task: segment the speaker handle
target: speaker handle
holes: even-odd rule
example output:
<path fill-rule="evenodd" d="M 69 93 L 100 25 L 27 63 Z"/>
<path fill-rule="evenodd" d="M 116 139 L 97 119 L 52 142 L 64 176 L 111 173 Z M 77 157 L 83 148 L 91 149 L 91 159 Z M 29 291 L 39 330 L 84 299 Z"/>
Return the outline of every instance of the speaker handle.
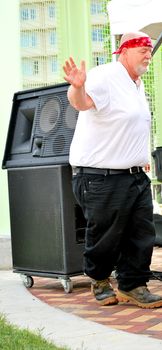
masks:
<path fill-rule="evenodd" d="M 34 157 L 39 157 L 41 155 L 42 141 L 42 137 L 36 137 L 34 140 L 32 154 Z"/>

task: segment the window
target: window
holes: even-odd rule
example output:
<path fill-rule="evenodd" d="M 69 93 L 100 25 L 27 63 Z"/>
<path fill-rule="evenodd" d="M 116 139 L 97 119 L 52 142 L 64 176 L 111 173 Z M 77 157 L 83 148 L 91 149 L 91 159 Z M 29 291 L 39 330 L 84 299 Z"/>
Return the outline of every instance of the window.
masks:
<path fill-rule="evenodd" d="M 37 33 L 33 32 L 32 33 L 28 32 L 22 32 L 21 35 L 21 48 L 35 48 L 37 45 Z"/>
<path fill-rule="evenodd" d="M 53 31 L 52 29 L 49 33 L 49 44 L 53 46 L 56 46 L 57 42 L 56 31 L 55 28 Z"/>
<path fill-rule="evenodd" d="M 21 48 L 25 48 L 29 47 L 29 37 L 27 33 L 21 33 Z"/>
<path fill-rule="evenodd" d="M 55 5 L 50 5 L 48 8 L 48 12 L 49 18 L 55 18 L 56 16 L 56 10 Z"/>
<path fill-rule="evenodd" d="M 30 20 L 35 20 L 36 18 L 36 9 L 34 8 L 21 8 L 20 12 L 20 16 L 21 20 L 25 21 Z"/>
<path fill-rule="evenodd" d="M 32 76 L 32 65 L 30 61 L 24 60 L 22 63 L 22 72 L 24 77 L 28 76 Z"/>
<path fill-rule="evenodd" d="M 92 0 L 91 2 L 90 11 L 92 15 L 95 15 L 103 12 L 103 5 L 102 1 L 98 1 Z"/>
<path fill-rule="evenodd" d="M 21 10 L 21 20 L 28 20 L 28 9 L 24 9 L 26 8 L 22 9 Z"/>
<path fill-rule="evenodd" d="M 33 64 L 33 75 L 38 75 L 39 71 L 39 62 L 38 61 L 34 61 Z"/>
<path fill-rule="evenodd" d="M 104 41 L 103 30 L 104 29 L 100 28 L 93 27 L 92 30 L 92 41 L 95 42 L 100 42 Z"/>
<path fill-rule="evenodd" d="M 50 72 L 53 73 L 57 73 L 58 71 L 58 60 L 57 56 L 53 56 L 55 57 L 51 57 L 50 60 Z"/>
<path fill-rule="evenodd" d="M 23 60 L 22 63 L 22 72 L 24 77 L 30 77 L 34 75 L 38 75 L 39 73 L 39 64 L 38 60 Z"/>
<path fill-rule="evenodd" d="M 106 54 L 96 53 L 93 55 L 93 64 L 94 66 L 107 63 L 108 59 L 107 60 L 107 56 Z"/>
<path fill-rule="evenodd" d="M 37 19 L 36 18 L 36 9 L 30 9 L 30 18 L 33 20 Z"/>
<path fill-rule="evenodd" d="M 37 34 L 35 33 L 31 33 L 31 47 L 36 47 L 37 45 Z"/>

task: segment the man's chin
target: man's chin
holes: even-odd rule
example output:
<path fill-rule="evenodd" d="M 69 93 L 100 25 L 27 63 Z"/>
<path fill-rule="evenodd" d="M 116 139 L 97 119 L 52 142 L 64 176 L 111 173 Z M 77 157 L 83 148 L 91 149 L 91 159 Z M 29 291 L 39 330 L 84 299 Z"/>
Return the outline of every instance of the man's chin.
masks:
<path fill-rule="evenodd" d="M 143 67 L 144 66 L 140 67 L 137 69 L 137 73 L 139 77 L 140 76 L 147 72 L 148 72 L 149 68 L 149 66 Z"/>

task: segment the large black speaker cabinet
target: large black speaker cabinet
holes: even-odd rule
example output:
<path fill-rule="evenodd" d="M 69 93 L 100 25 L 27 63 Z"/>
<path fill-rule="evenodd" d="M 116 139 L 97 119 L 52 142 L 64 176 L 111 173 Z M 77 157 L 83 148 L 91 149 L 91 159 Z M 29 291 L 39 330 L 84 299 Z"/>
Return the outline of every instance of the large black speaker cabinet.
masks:
<path fill-rule="evenodd" d="M 153 217 L 154 215 L 154 220 L 156 235 L 155 242 L 155 246 L 162 246 L 162 215 L 158 214 L 154 214 Z"/>
<path fill-rule="evenodd" d="M 155 167 L 155 173 L 158 181 L 161 182 L 162 182 L 162 147 L 160 146 L 161 147 L 156 147 L 156 151 L 155 149 L 152 153 L 153 159 L 154 157 Z"/>
<path fill-rule="evenodd" d="M 33 167 L 12 169 L 8 170 L 9 203 L 10 207 L 11 235 L 12 248 L 13 268 L 15 272 L 25 272 L 36 275 L 41 274 L 45 276 L 67 276 L 81 274 L 83 271 L 83 257 L 85 230 L 86 223 L 80 208 L 76 203 L 72 192 L 71 179 L 71 168 L 67 165 L 52 165 L 54 166 Z"/>
<path fill-rule="evenodd" d="M 2 167 L 5 168 L 13 168 L 21 166 L 33 166 L 59 164 L 68 164 L 69 150 L 75 127 L 78 113 L 69 103 L 67 97 L 67 90 L 70 85 L 66 83 L 49 87 L 23 91 L 15 93 L 13 97 L 13 102 L 6 145 Z"/>

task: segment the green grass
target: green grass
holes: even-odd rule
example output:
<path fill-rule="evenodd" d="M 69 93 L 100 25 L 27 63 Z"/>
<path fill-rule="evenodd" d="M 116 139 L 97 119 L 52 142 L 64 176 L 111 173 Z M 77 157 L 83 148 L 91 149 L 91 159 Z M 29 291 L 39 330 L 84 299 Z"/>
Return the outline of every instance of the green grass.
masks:
<path fill-rule="evenodd" d="M 31 332 L 28 330 L 24 329 L 20 330 L 19 328 L 15 326 L 10 324 L 6 319 L 4 315 L 0 315 L 0 350 L 53 350 L 67 350 L 67 348 L 58 347 L 56 346 L 52 343 L 45 340 L 41 335 L 41 331 L 36 332 L 38 333 Z"/>

